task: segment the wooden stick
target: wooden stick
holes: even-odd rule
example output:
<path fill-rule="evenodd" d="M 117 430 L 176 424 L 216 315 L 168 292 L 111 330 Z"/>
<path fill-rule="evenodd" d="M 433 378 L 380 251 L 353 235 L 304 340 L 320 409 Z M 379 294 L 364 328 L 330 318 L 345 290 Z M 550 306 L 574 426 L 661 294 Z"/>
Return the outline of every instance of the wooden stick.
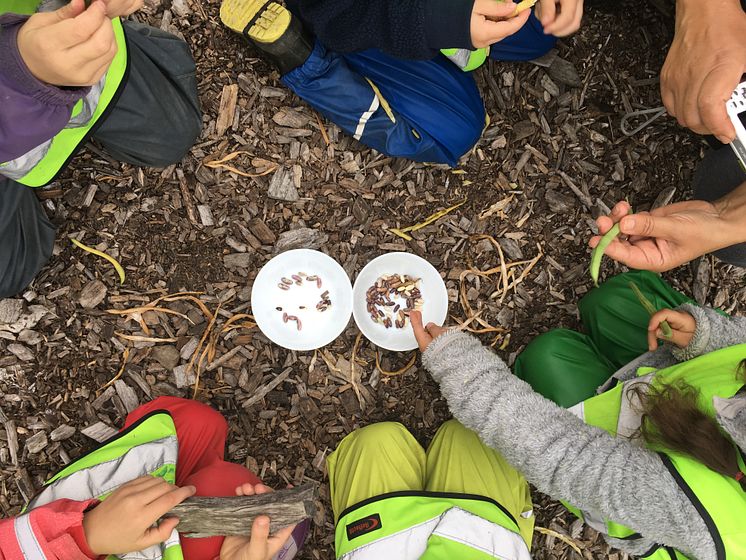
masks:
<path fill-rule="evenodd" d="M 270 519 L 270 530 L 273 534 L 280 529 L 300 522 L 313 516 L 315 511 L 314 501 L 317 491 L 315 484 L 306 484 L 298 487 L 254 496 L 228 497 L 193 497 L 189 498 L 171 510 L 167 516 L 179 516 L 178 532 L 189 533 L 191 537 L 225 536 L 232 535 L 250 536 L 253 520 L 260 515 L 267 515 Z"/>

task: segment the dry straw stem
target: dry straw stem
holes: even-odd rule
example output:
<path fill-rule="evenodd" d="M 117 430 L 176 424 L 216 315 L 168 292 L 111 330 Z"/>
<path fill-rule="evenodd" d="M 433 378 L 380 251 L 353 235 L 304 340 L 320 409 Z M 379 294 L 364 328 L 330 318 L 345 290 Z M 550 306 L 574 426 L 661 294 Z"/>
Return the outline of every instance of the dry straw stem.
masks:
<path fill-rule="evenodd" d="M 361 407 L 364 408 L 364 399 L 363 399 L 358 385 L 356 373 L 356 356 L 358 348 L 362 339 L 362 332 L 359 332 L 356 338 L 352 349 L 350 365 L 350 382 L 357 397 Z"/>
<path fill-rule="evenodd" d="M 465 204 L 468 199 L 466 198 L 459 203 L 439 211 L 431 215 L 423 221 L 414 225 L 399 229 L 395 228 L 388 229 L 390 232 L 408 241 L 412 241 L 414 239 L 407 233 L 409 232 L 416 231 L 425 227 L 431 224 L 449 213 Z"/>
<path fill-rule="evenodd" d="M 224 169 L 228 171 L 244 177 L 253 178 L 264 176 L 274 172 L 278 166 L 276 164 L 259 173 L 247 173 L 225 163 L 234 159 L 240 155 L 250 155 L 249 152 L 243 151 L 234 151 L 220 159 L 204 163 L 205 166 L 214 169 Z"/>
<path fill-rule="evenodd" d="M 533 529 L 538 532 L 546 535 L 554 537 L 562 541 L 572 547 L 575 552 L 582 558 L 584 557 L 580 548 L 573 539 L 556 531 L 542 527 L 537 526 Z"/>
<path fill-rule="evenodd" d="M 132 335 L 116 331 L 115 335 L 123 339 L 134 342 L 151 342 L 156 343 L 177 342 L 177 339 L 173 338 L 163 338 L 146 336 L 136 335 Z"/>
<path fill-rule="evenodd" d="M 329 146 L 331 143 L 327 133 L 326 129 L 317 112 L 313 111 L 315 117 L 320 130 L 321 134 L 326 146 Z"/>
<path fill-rule="evenodd" d="M 485 309 L 475 312 L 468 301 L 466 278 L 471 275 L 487 278 L 499 273 L 500 277 L 495 281 L 496 289 L 491 295 L 490 299 L 495 299 L 499 296 L 501 301 L 524 280 L 543 255 L 541 248 L 537 243 L 538 254 L 534 259 L 506 263 L 502 249 L 499 243 L 494 237 L 482 234 L 470 237 L 472 241 L 488 239 L 495 248 L 500 258 L 499 265 L 484 271 L 473 268 L 462 271 L 459 277 L 459 300 L 467 319 L 459 323 L 459 329 L 477 334 L 492 333 L 506 333 L 505 329 L 492 325 L 480 317 Z M 525 266 L 520 275 L 516 278 L 513 271 L 521 266 Z M 472 328 L 471 324 L 476 321 L 482 328 Z"/>
<path fill-rule="evenodd" d="M 376 348 L 375 356 L 376 360 L 376 366 L 380 373 L 387 376 L 397 376 L 402 374 L 409 370 L 416 362 L 417 355 L 417 351 L 413 352 L 411 357 L 405 366 L 400 369 L 393 371 L 389 371 L 384 369 L 381 364 L 380 359 L 380 349 Z"/>
<path fill-rule="evenodd" d="M 151 312 L 175 315 L 185 319 L 194 324 L 192 320 L 185 314 L 175 311 L 158 304 L 163 302 L 186 301 L 196 305 L 204 315 L 207 325 L 187 366 L 186 373 L 195 372 L 195 382 L 193 390 L 193 399 L 198 395 L 201 373 L 208 364 L 213 367 L 207 367 L 208 371 L 217 368 L 215 357 L 220 337 L 237 329 L 251 329 L 256 327 L 253 315 L 242 313 L 230 316 L 218 329 L 217 325 L 221 304 L 218 305 L 214 313 L 197 297 L 204 292 L 180 292 L 162 296 L 144 305 L 127 309 L 108 309 L 108 313 L 127 317 L 136 320 L 146 334 L 150 334 L 148 326 L 142 318 L 142 313 Z M 135 342 L 176 342 L 176 338 L 160 338 L 115 332 L 118 337 Z"/>
<path fill-rule="evenodd" d="M 122 362 L 117 374 L 108 382 L 106 384 L 99 388 L 98 392 L 103 391 L 117 381 L 122 375 L 124 371 L 129 358 L 130 352 L 129 348 L 125 347 L 123 353 Z"/>

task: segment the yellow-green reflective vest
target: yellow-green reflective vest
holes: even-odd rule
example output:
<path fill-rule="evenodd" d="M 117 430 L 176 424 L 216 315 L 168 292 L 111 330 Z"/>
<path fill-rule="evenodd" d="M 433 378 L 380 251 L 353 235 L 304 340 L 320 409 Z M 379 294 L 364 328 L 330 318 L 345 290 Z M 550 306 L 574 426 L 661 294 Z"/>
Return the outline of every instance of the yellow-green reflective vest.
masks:
<path fill-rule="evenodd" d="M 335 531 L 335 549 L 338 560 L 495 560 L 530 560 L 529 549 L 520 534 L 518 526 L 512 515 L 498 503 L 486 497 L 461 494 L 404 491 L 381 495 L 353 506 L 341 514 Z"/>
<path fill-rule="evenodd" d="M 638 387 L 663 386 L 682 380 L 699 390 L 699 408 L 714 418 L 719 399 L 730 399 L 743 387 L 744 383 L 737 375 L 739 365 L 746 355 L 746 343 L 713 352 L 659 371 L 652 368 L 640 368 L 637 373 L 638 377 L 627 381 L 599 395 L 582 402 L 571 409 L 587 423 L 601 428 L 616 437 L 634 437 L 640 425 L 639 402 L 628 389 L 636 383 Z M 716 546 L 718 560 L 733 560 L 746 558 L 746 494 L 736 480 L 716 473 L 690 457 L 659 447 L 647 446 L 657 453 L 673 478 L 703 518 Z M 609 520 L 598 519 L 570 505 L 564 504 L 575 514 L 596 530 L 611 537 L 626 540 L 640 539 L 641 535 L 634 530 Z M 686 556 L 673 548 L 656 545 L 640 558 L 656 560 L 689 560 Z M 742 469 L 746 470 L 740 450 L 737 458 Z"/>
<path fill-rule="evenodd" d="M 79 501 L 95 499 L 103 500 L 120 486 L 141 476 L 148 475 L 159 477 L 170 483 L 175 483 L 176 464 L 178 449 L 175 426 L 169 413 L 165 411 L 154 411 L 145 416 L 85 456 L 68 466 L 45 483 L 44 488 L 26 505 L 25 512 L 62 498 Z M 175 529 L 168 540 L 147 550 L 109 557 L 109 560 L 123 559 L 183 560 L 178 533 Z M 26 558 L 38 559 L 38 549 L 33 549 Z"/>
<path fill-rule="evenodd" d="M 118 51 L 104 77 L 96 84 L 92 86 L 88 94 L 73 107 L 66 127 L 53 137 L 11 161 L 0 163 L 0 174 L 30 187 L 41 187 L 54 180 L 67 163 L 94 132 L 109 108 L 113 106 L 123 87 L 128 69 L 127 43 L 119 18 L 115 18 L 112 23 L 118 46 Z M 0 14 L 5 13 L 34 14 L 41 4 L 40 0 L 8 0 L 0 2 Z"/>
<path fill-rule="evenodd" d="M 442 49 L 441 53 L 445 56 L 465 72 L 473 71 L 480 67 L 486 60 L 489 55 L 490 47 L 473 50 L 451 48 L 453 49 Z"/>

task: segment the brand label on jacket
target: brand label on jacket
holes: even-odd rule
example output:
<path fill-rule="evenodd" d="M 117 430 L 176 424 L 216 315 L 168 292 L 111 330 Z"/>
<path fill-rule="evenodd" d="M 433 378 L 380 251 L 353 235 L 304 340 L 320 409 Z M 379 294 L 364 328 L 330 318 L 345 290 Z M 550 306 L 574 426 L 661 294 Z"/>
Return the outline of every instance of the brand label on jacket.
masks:
<path fill-rule="evenodd" d="M 379 514 L 373 514 L 353 522 L 346 526 L 347 539 L 351 541 L 356 538 L 365 535 L 382 528 L 382 523 Z"/>

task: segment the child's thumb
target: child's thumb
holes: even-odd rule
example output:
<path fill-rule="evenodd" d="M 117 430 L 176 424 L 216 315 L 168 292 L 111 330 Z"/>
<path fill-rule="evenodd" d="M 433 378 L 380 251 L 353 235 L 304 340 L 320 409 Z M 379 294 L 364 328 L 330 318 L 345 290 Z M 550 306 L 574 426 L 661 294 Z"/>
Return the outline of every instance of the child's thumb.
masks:
<path fill-rule="evenodd" d="M 60 21 L 68 19 L 73 19 L 86 10 L 84 0 L 72 0 L 54 12 L 53 15 Z"/>

